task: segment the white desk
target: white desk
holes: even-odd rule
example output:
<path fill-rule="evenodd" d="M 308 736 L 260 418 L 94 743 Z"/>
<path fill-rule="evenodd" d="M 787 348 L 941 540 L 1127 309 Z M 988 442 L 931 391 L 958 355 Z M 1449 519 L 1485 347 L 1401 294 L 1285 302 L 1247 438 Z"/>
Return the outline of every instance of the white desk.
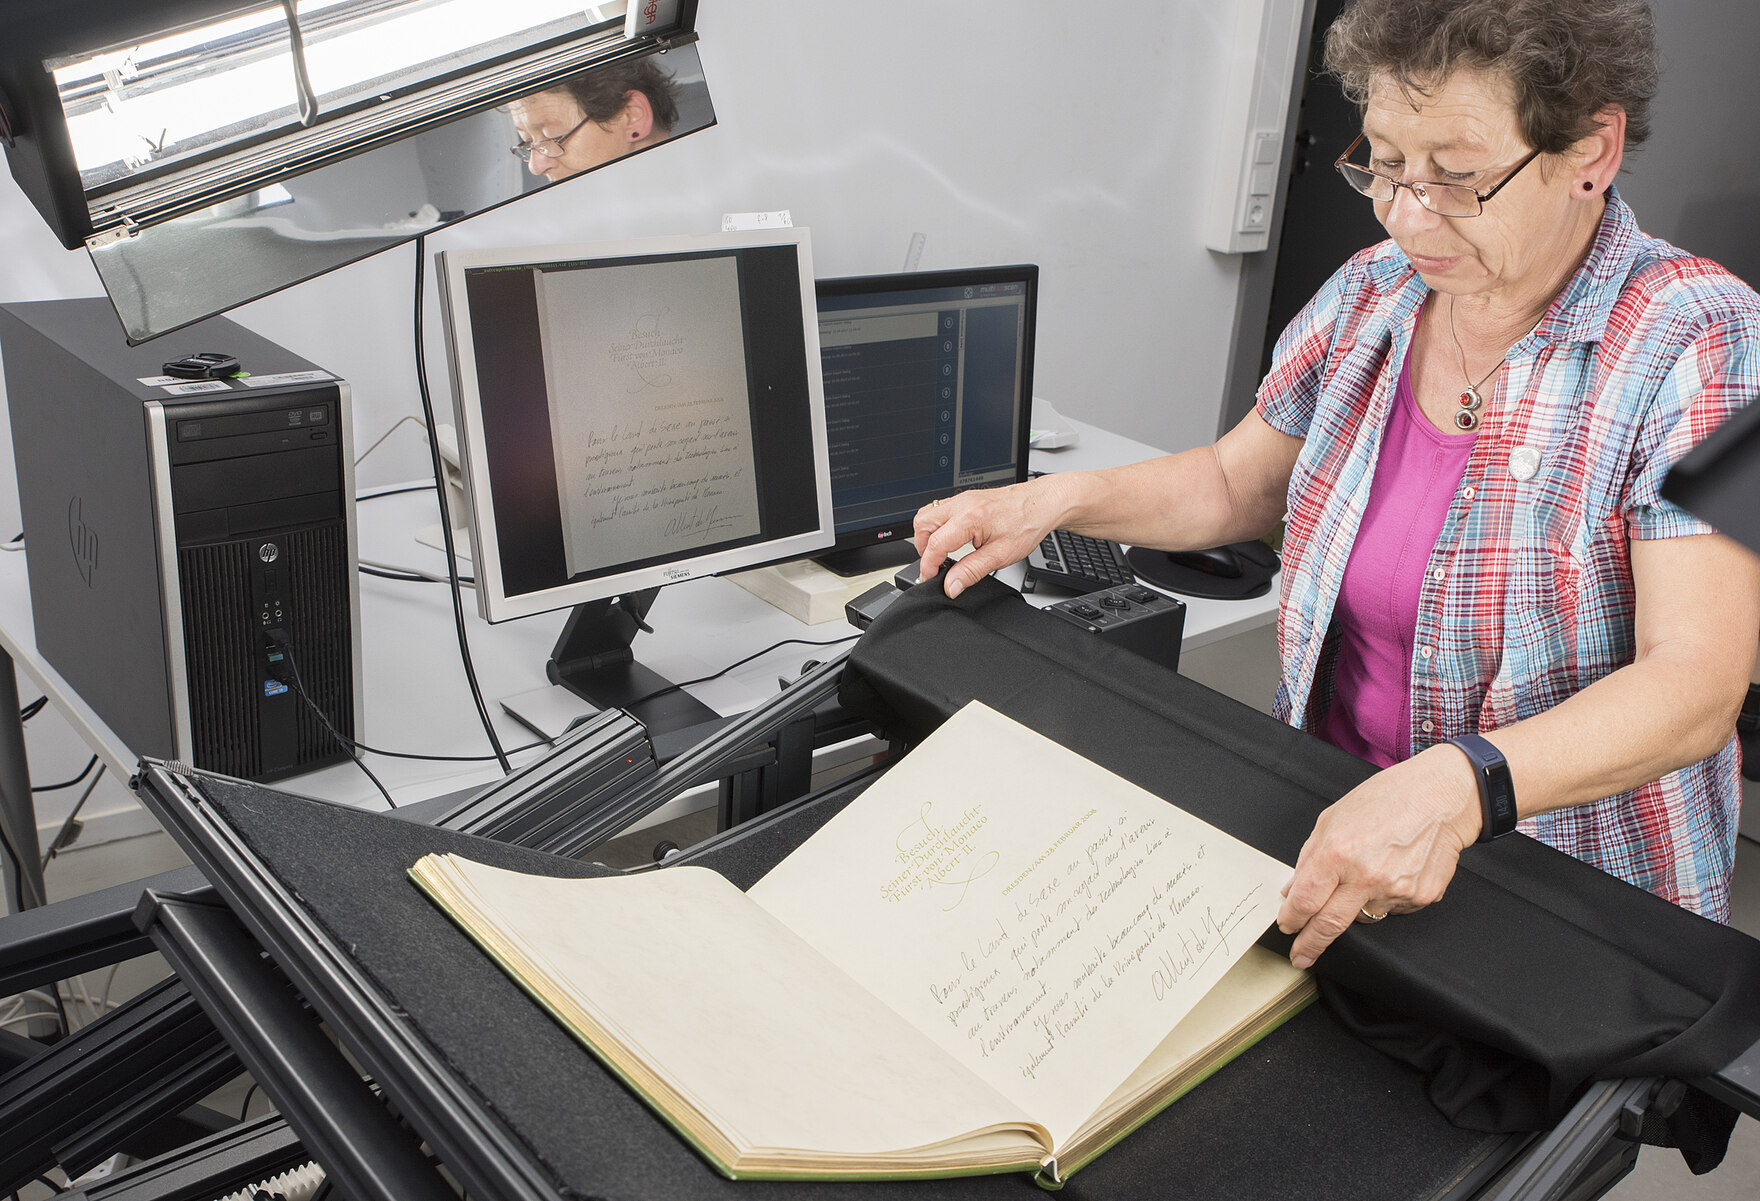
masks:
<path fill-rule="evenodd" d="M 490 749 L 475 712 L 457 650 L 447 586 L 443 585 L 361 577 L 364 706 L 357 737 L 371 746 L 402 752 L 489 756 Z M 676 682 L 707 675 L 771 643 L 794 637 L 825 642 L 856 633 L 842 620 L 806 626 L 726 580 L 709 578 L 663 588 L 648 618 L 656 633 L 638 636 L 633 650 L 643 663 Z M 544 667 L 566 614 L 559 612 L 491 626 L 476 616 L 474 597 L 466 590 L 467 629 L 477 677 L 506 749 L 532 744 L 533 734 L 500 710 L 499 699 L 545 685 Z M 0 554 L 0 644 L 121 780 L 132 775 L 138 759 L 39 655 L 35 643 L 24 554 Z M 361 557 L 441 573 L 444 555 L 414 541 L 414 532 L 438 519 L 431 490 L 361 500 L 357 511 Z M 723 715 L 746 711 L 775 694 L 778 676 L 794 677 L 804 661 L 836 653 L 835 648 L 781 647 L 720 679 L 689 690 Z M 478 763 L 429 762 L 368 755 L 368 763 L 400 804 L 490 782 L 500 775 L 492 758 Z M 1188 600 L 1184 646 L 1192 649 L 1272 621 L 1277 603 L 1274 593 L 1249 601 Z M 1046 471 L 1087 469 L 1134 461 L 1158 453 L 1142 444 L 1076 422 L 1082 440 L 1077 447 L 1032 454 L 1032 467 Z M 363 774 L 351 764 L 339 764 L 283 782 L 292 791 L 372 808 L 385 803 Z M 1017 565 L 999 575 L 1018 587 L 1022 568 Z M 542 753 L 532 749 L 514 757 L 516 764 Z"/>
<path fill-rule="evenodd" d="M 1274 577 L 1272 589 L 1264 596 L 1246 600 L 1218 600 L 1178 595 L 1188 605 L 1181 650 L 1195 649 L 1275 622 L 1278 602 L 1278 579 Z M 1033 451 L 1030 457 L 1031 469 L 1044 472 L 1092 470 L 1139 461 L 1164 453 L 1147 445 L 1077 421 L 1069 421 L 1082 436 L 1078 445 L 1054 451 Z M 1018 587 L 1024 571 L 1018 566 L 998 575 L 1007 582 Z M 1048 597 L 1039 602 L 1045 605 L 1061 598 Z"/>

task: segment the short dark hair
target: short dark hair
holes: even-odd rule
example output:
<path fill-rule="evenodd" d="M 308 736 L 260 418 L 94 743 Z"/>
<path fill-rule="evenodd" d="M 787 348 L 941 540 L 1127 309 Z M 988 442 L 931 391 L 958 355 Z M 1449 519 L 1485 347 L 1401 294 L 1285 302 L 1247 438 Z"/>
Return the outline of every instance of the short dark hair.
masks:
<path fill-rule="evenodd" d="M 1354 0 L 1326 32 L 1325 67 L 1340 80 L 1346 95 L 1363 108 L 1375 76 L 1388 76 L 1407 92 L 1425 95 L 1462 69 L 1495 73 L 1511 85 L 1519 127 L 1528 145 L 1545 153 L 1560 153 L 1597 129 L 1597 113 L 1615 104 L 1626 111 L 1625 148 L 1632 151 L 1649 136 L 1649 105 L 1656 93 L 1660 74 L 1653 17 L 1645 0 Z"/>
<path fill-rule="evenodd" d="M 670 76 L 660 70 L 649 56 L 630 63 L 619 63 L 590 70 L 560 81 L 546 90 L 567 95 L 576 101 L 585 117 L 598 122 L 606 122 L 617 116 L 627 106 L 627 93 L 639 90 L 645 95 L 653 112 L 655 124 L 671 130 L 678 121 L 677 99 L 679 87 Z"/>

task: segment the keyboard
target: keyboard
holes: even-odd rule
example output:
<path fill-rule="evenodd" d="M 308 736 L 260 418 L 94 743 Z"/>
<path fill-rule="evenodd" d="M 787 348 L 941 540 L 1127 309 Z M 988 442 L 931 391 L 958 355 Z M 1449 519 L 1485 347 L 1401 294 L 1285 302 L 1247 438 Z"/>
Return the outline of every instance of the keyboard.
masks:
<path fill-rule="evenodd" d="M 1038 583 L 1048 583 L 1079 592 L 1093 592 L 1135 582 L 1135 577 L 1127 562 L 1123 547 L 1115 542 L 1060 529 L 1052 532 L 1028 557 L 1024 591 L 1032 592 Z"/>

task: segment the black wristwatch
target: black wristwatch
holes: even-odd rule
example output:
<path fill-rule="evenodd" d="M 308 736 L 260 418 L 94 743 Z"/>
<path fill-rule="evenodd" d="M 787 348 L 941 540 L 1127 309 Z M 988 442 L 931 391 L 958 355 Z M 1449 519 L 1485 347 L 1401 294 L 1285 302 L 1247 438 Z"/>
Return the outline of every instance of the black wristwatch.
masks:
<path fill-rule="evenodd" d="M 1448 740 L 1466 755 L 1473 766 L 1481 800 L 1483 823 L 1477 842 L 1486 842 L 1514 831 L 1517 822 L 1517 808 L 1508 764 L 1501 752 L 1485 738 L 1477 734 L 1466 734 Z"/>

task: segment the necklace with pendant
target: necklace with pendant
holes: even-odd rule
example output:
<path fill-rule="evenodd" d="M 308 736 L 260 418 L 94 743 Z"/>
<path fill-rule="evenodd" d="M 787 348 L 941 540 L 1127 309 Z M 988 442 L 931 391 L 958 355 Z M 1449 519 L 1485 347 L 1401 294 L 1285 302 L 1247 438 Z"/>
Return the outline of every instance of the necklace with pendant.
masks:
<path fill-rule="evenodd" d="M 1474 432 L 1480 424 L 1480 414 L 1484 401 L 1479 389 L 1501 370 L 1507 360 L 1508 350 L 1499 362 L 1476 383 L 1471 380 L 1466 367 L 1463 350 L 1455 328 L 1454 305 L 1451 297 L 1449 308 L 1450 332 L 1466 388 L 1458 397 L 1459 409 L 1454 413 L 1453 422 L 1461 432 Z"/>

